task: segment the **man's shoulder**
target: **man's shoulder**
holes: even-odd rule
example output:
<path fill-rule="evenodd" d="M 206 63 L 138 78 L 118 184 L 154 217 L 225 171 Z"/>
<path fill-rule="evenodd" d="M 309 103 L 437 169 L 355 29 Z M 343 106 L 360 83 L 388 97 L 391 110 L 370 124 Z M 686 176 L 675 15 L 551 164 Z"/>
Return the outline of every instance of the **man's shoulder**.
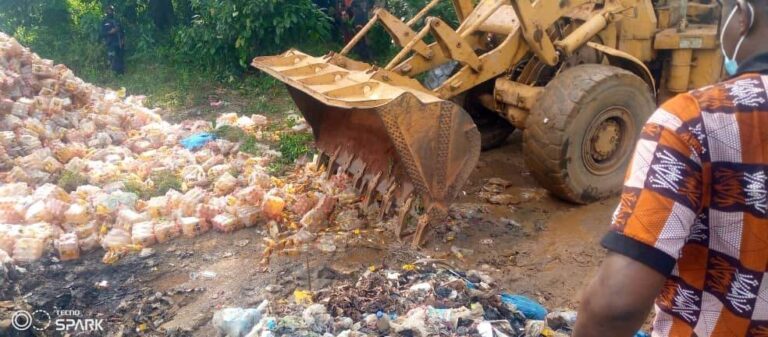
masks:
<path fill-rule="evenodd" d="M 694 90 L 689 93 L 690 97 L 696 100 L 701 110 L 712 112 L 719 112 L 726 113 L 733 112 L 745 107 L 750 109 L 761 108 L 762 111 L 768 110 L 768 93 L 765 92 L 768 87 L 768 77 L 757 73 L 748 73 L 720 82 Z"/>

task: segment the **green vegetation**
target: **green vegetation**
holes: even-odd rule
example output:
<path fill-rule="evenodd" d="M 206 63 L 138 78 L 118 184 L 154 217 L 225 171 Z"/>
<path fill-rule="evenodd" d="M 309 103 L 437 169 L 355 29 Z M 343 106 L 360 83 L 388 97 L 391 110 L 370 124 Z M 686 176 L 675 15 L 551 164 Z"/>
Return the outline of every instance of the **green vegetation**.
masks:
<path fill-rule="evenodd" d="M 267 168 L 269 173 L 275 175 L 281 174 L 286 170 L 284 169 L 292 164 L 299 158 L 312 152 L 312 146 L 313 137 L 310 133 L 286 133 L 281 136 L 277 145 L 278 149 L 281 154 L 281 157 L 271 162 Z"/>
<path fill-rule="evenodd" d="M 301 132 L 283 132 L 297 123 L 291 118 L 286 118 L 282 122 L 272 123 L 266 132 L 279 134 L 279 141 L 275 145 L 282 156 L 270 165 L 269 169 L 271 173 L 281 173 L 287 165 L 292 164 L 295 160 L 312 151 L 311 145 L 314 137 L 309 133 Z M 234 142 L 242 142 L 240 146 L 241 151 L 255 155 L 262 154 L 258 146 L 258 142 L 253 134 L 247 132 L 237 127 L 227 125 L 223 125 L 216 128 L 213 133 L 219 138 Z"/>
<path fill-rule="evenodd" d="M 115 7 L 115 18 L 121 23 L 126 37 L 126 48 L 129 58 L 151 58 L 168 59 L 187 68 L 212 72 L 221 81 L 247 70 L 249 61 L 253 56 L 271 54 L 299 45 L 318 48 L 327 42 L 330 36 L 331 19 L 310 0 L 134 0 L 120 1 L 98 0 L 5 0 L 0 3 L 0 31 L 11 34 L 43 56 L 65 63 L 80 73 L 96 74 L 106 68 L 106 59 L 100 31 L 104 10 L 109 4 Z"/>
<path fill-rule="evenodd" d="M 141 199 L 145 200 L 151 197 L 153 193 L 151 193 L 146 185 L 142 182 L 134 179 L 135 180 L 129 180 L 123 182 L 125 188 L 123 189 L 127 192 L 132 193 L 136 195 Z"/>
<path fill-rule="evenodd" d="M 189 25 L 185 25 L 176 31 L 174 41 L 183 53 L 182 57 L 191 62 L 207 68 L 219 69 L 227 67 L 245 69 L 253 56 L 282 52 L 288 46 L 299 44 L 309 44 L 326 41 L 329 36 L 331 19 L 309 0 L 198 0 L 192 2 L 192 11 L 196 14 Z M 232 64 L 221 64 L 222 58 Z"/>
<path fill-rule="evenodd" d="M 64 170 L 61 174 L 57 182 L 57 185 L 66 191 L 71 192 L 75 190 L 80 186 L 88 183 L 87 177 L 77 172 L 66 170 Z"/>
<path fill-rule="evenodd" d="M 247 134 L 245 131 L 238 127 L 227 125 L 223 125 L 216 128 L 213 133 L 218 138 L 224 139 L 233 142 L 238 142 L 245 138 Z"/>
<path fill-rule="evenodd" d="M 162 172 L 154 173 L 150 178 L 154 185 L 154 189 L 152 192 L 152 196 L 158 196 L 165 195 L 171 188 L 177 191 L 181 191 L 181 179 L 179 175 L 175 173 L 168 171 L 160 171 Z"/>
<path fill-rule="evenodd" d="M 147 199 L 158 196 L 164 196 L 171 188 L 177 191 L 181 191 L 182 184 L 180 176 L 170 171 L 154 172 L 150 177 L 150 181 L 146 183 L 136 179 L 131 179 L 123 182 L 126 192 L 134 193 L 141 199 Z"/>
<path fill-rule="evenodd" d="M 294 162 L 295 160 L 311 151 L 311 144 L 314 137 L 308 133 L 286 133 L 281 136 L 279 141 L 278 148 L 282 155 L 282 159 L 289 162 Z"/>

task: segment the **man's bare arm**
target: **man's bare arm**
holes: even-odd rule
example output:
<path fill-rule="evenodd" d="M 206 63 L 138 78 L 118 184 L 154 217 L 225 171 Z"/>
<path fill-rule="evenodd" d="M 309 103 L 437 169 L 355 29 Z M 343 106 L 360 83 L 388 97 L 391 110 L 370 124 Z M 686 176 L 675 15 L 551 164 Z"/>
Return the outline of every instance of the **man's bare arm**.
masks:
<path fill-rule="evenodd" d="M 666 277 L 655 270 L 643 264 L 625 256 L 615 253 L 609 253 L 599 270 L 597 275 L 583 293 L 577 321 L 573 337 L 632 337 L 642 325 L 648 314 L 656 297 L 665 283 Z"/>

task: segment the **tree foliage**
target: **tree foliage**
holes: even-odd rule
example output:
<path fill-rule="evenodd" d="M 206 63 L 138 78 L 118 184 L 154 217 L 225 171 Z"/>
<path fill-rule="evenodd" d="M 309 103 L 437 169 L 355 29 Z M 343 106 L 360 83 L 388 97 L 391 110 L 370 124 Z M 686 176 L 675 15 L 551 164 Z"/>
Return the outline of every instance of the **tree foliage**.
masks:
<path fill-rule="evenodd" d="M 248 69 L 248 63 L 254 56 L 280 53 L 292 47 L 316 53 L 333 49 L 342 39 L 338 23 L 334 32 L 332 19 L 317 4 L 328 7 L 345 0 L 33 0 L 0 0 L 0 31 L 10 33 L 43 56 L 65 63 L 85 76 L 101 72 L 106 68 L 105 50 L 99 34 L 105 6 L 115 6 L 116 18 L 120 21 L 126 35 L 126 54 L 129 60 L 139 58 L 169 61 L 194 71 L 209 70 L 225 78 Z M 377 62 L 385 62 L 398 50 L 391 45 L 391 37 L 378 25 L 366 39 Z M 367 0 L 386 7 L 397 16 L 406 19 L 416 14 L 429 0 Z M 428 15 L 441 17 L 454 27 L 459 26 L 451 0 L 443 0 Z M 423 20 L 412 27 L 417 30 L 423 25 Z"/>
<path fill-rule="evenodd" d="M 209 67 L 231 66 L 242 69 L 246 68 L 250 58 L 257 55 L 274 54 L 290 47 L 322 42 L 329 38 L 331 20 L 310 0 L 191 0 L 191 8 L 194 15 L 189 25 L 179 27 L 174 37 L 176 43 L 185 53 L 187 60 Z M 221 64 L 222 58 L 232 64 Z"/>
<path fill-rule="evenodd" d="M 247 68 L 248 60 L 254 56 L 283 51 L 288 48 L 323 43 L 329 37 L 330 19 L 310 0 L 37 0 L 0 0 L 0 30 L 13 35 L 45 57 L 56 59 L 81 72 L 95 71 L 106 68 L 103 45 L 99 33 L 105 7 L 111 5 L 115 7 L 115 16 L 121 23 L 126 34 L 127 53 L 128 57 L 160 57 L 172 60 L 184 66 L 192 66 L 225 73 L 240 72 Z"/>

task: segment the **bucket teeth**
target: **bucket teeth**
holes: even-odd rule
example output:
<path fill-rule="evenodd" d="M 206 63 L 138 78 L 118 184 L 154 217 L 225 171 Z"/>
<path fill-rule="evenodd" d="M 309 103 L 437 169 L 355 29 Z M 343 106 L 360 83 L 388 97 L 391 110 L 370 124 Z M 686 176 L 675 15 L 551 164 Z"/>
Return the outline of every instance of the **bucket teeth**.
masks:
<path fill-rule="evenodd" d="M 401 238 L 404 232 L 407 225 L 407 220 L 409 213 L 410 215 L 410 210 L 412 206 L 414 197 L 413 195 L 409 195 L 403 204 L 398 211 L 398 216 L 396 225 L 395 232 L 397 238 Z"/>
<path fill-rule="evenodd" d="M 367 187 L 364 193 L 363 200 L 363 209 L 367 210 L 372 204 L 375 198 L 374 194 L 377 188 L 380 179 L 382 175 L 382 172 L 378 172 L 372 179 L 368 181 Z"/>
<path fill-rule="evenodd" d="M 341 149 L 341 147 L 337 147 L 333 154 L 329 159 L 328 166 L 324 175 L 325 180 L 326 179 L 330 178 L 331 174 L 332 174 L 334 165 L 340 153 Z"/>
<path fill-rule="evenodd" d="M 367 163 L 362 163 L 362 165 L 360 169 L 353 175 L 353 184 L 354 188 L 361 192 L 362 189 L 362 180 L 365 174 L 365 171 L 367 167 Z"/>
<path fill-rule="evenodd" d="M 377 218 L 378 221 L 382 221 L 389 211 L 391 207 L 393 200 L 394 193 L 397 189 L 398 185 L 394 180 L 392 180 L 382 200 Z"/>
<path fill-rule="evenodd" d="M 429 228 L 434 226 L 434 224 L 444 221 L 448 215 L 448 211 L 446 206 L 442 204 L 432 204 L 424 213 L 419 216 L 416 229 L 412 243 L 413 248 L 421 247 L 425 240 L 425 234 L 428 232 Z"/>
<path fill-rule="evenodd" d="M 339 172 L 344 172 L 344 173 L 348 172 L 349 169 L 352 164 L 353 160 L 355 159 L 355 155 L 353 154 L 349 154 L 347 157 L 349 158 L 342 163 L 339 168 Z"/>
<path fill-rule="evenodd" d="M 323 159 L 326 155 L 323 151 L 318 149 L 318 153 L 317 156 L 315 156 L 313 163 L 315 167 L 316 168 L 320 168 L 323 161 Z"/>
<path fill-rule="evenodd" d="M 366 210 L 373 216 L 385 217 L 391 214 L 398 217 L 397 235 L 401 234 L 410 214 L 415 198 L 420 210 L 434 203 L 447 204 L 453 201 L 476 165 L 480 152 L 480 136 L 470 116 L 459 105 L 431 94 L 414 79 L 403 76 L 334 54 L 319 58 L 293 50 L 277 56 L 263 56 L 253 59 L 253 65 L 287 84 L 289 93 L 312 130 L 317 148 L 322 151 L 317 162 L 320 171 L 319 175 L 327 179 L 336 173 L 347 172 Z"/>

